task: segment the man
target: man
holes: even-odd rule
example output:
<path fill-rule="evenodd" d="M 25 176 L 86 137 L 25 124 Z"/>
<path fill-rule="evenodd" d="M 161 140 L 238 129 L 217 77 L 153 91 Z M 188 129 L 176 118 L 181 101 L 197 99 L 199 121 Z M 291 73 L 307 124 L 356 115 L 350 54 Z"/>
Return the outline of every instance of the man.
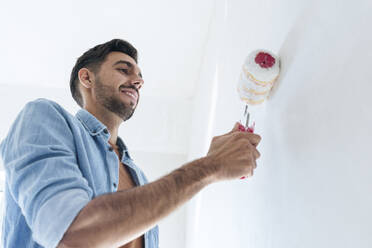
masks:
<path fill-rule="evenodd" d="M 191 198 L 205 186 L 223 180 L 237 179 L 243 176 L 252 176 L 259 153 L 256 148 L 261 139 L 258 135 L 238 131 L 238 124 L 227 134 L 213 138 L 208 154 L 204 157 L 188 163 L 150 184 L 141 170 L 134 164 L 124 143 L 118 135 L 119 125 L 129 119 L 134 112 L 139 100 L 140 90 L 144 83 L 137 62 L 137 50 L 126 41 L 115 39 L 89 50 L 80 57 L 72 71 L 70 85 L 72 95 L 81 108 L 74 117 L 55 102 L 44 99 L 38 99 L 27 104 L 17 117 L 8 134 L 1 144 L 1 153 L 6 173 L 5 197 L 6 201 L 6 213 L 4 217 L 2 242 L 4 247 L 105 247 L 158 248 L 158 230 L 157 223 Z"/>

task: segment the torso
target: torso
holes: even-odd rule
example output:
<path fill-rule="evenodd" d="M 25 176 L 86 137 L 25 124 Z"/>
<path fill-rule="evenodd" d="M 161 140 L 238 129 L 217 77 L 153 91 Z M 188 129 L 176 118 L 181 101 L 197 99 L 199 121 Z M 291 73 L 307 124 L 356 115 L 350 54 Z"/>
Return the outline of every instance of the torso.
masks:
<path fill-rule="evenodd" d="M 126 190 L 137 186 L 130 173 L 126 165 L 120 162 L 119 163 L 119 176 L 118 191 Z M 144 248 L 144 234 L 136 239 L 125 245 L 118 248 Z M 121 161 L 118 148 L 117 146 L 110 143 L 110 144 L 114 149 L 119 158 L 119 161 Z"/>

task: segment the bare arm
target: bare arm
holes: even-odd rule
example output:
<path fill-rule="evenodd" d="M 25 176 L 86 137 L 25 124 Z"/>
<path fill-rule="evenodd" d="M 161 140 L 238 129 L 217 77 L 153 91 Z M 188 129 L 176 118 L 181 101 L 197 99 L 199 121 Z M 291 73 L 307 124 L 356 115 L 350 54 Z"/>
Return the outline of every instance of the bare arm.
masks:
<path fill-rule="evenodd" d="M 190 199 L 204 187 L 214 182 L 231 179 L 237 179 L 243 176 L 253 175 L 253 171 L 256 165 L 255 160 L 260 156 L 256 148 L 261 138 L 255 134 L 239 132 L 236 124 L 232 131 L 224 135 L 213 138 L 209 151 L 206 157 L 188 163 L 154 182 L 127 190 L 99 196 L 91 201 L 82 209 L 66 232 L 58 247 L 62 248 L 81 247 L 119 247 L 140 236 L 153 227 L 161 220 Z"/>
<path fill-rule="evenodd" d="M 185 165 L 158 180 L 140 187 L 136 187 L 128 190 L 102 195 L 94 199 L 90 202 L 82 210 L 75 219 L 65 234 L 58 247 L 118 247 L 127 243 L 143 234 L 154 226 L 162 219 L 168 215 L 213 181 L 212 174 L 208 171 L 208 167 L 203 165 L 208 162 L 206 158 L 202 158 Z"/>

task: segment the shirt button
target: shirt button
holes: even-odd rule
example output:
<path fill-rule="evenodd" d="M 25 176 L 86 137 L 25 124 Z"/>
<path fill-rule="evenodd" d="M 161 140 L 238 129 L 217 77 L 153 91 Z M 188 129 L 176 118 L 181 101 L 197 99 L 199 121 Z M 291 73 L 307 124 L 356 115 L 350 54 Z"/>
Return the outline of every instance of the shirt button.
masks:
<path fill-rule="evenodd" d="M 106 134 L 108 134 L 108 130 L 106 129 L 105 129 L 102 131 Z"/>
<path fill-rule="evenodd" d="M 109 147 L 109 151 L 113 151 L 113 148 L 111 147 Z"/>
<path fill-rule="evenodd" d="M 113 183 L 113 185 L 116 189 L 117 186 L 116 183 Z"/>

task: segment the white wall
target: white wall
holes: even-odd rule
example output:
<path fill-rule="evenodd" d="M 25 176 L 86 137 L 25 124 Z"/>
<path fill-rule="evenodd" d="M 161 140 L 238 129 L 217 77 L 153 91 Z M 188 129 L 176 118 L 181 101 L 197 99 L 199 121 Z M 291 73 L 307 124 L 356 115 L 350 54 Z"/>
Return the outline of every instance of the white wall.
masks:
<path fill-rule="evenodd" d="M 202 191 L 200 199 L 198 242 L 194 247 L 213 248 L 225 247 L 286 248 L 372 247 L 372 239 L 370 230 L 372 202 L 371 163 L 372 112 L 371 83 L 372 34 L 370 30 L 372 2 L 367 0 L 351 1 L 307 1 L 270 0 L 264 1 L 228 1 L 227 29 L 220 64 L 217 109 L 213 134 L 220 134 L 229 130 L 242 113 L 243 107 L 236 94 L 236 85 L 242 63 L 248 53 L 257 48 L 266 48 L 278 53 L 282 59 L 282 74 L 273 95 L 264 105 L 251 109 L 257 125 L 256 132 L 262 135 L 263 139 L 259 147 L 262 155 L 254 176 L 250 181 L 240 180 L 219 183 L 211 186 Z"/>
<path fill-rule="evenodd" d="M 175 167 L 179 167 L 186 162 L 187 158 L 186 155 L 178 154 L 174 154 L 154 152 L 135 151 L 130 154 L 135 160 L 136 164 L 141 167 L 147 176 L 150 181 L 154 181 L 167 174 L 174 170 Z M 159 246 L 162 248 L 171 248 L 175 247 L 179 248 L 183 248 L 186 241 L 185 230 L 185 226 L 186 206 L 184 205 L 159 222 Z"/>

